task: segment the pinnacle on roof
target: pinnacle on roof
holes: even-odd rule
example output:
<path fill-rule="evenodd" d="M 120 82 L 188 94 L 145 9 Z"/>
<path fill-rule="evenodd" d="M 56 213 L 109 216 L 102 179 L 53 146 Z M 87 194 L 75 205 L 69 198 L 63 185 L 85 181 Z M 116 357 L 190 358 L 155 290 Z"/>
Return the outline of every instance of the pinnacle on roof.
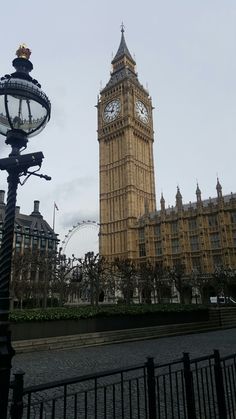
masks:
<path fill-rule="evenodd" d="M 201 194 L 201 191 L 199 187 L 199 185 L 197 182 L 196 194 Z"/>
<path fill-rule="evenodd" d="M 219 181 L 219 179 L 217 176 L 217 182 L 216 189 L 218 190 L 222 190 L 222 187 Z"/>
<path fill-rule="evenodd" d="M 165 200 L 163 194 L 164 193 L 161 193 L 161 197 L 160 202 L 165 202 Z"/>
<path fill-rule="evenodd" d="M 217 193 L 218 198 L 222 198 L 222 187 L 219 181 L 219 179 L 217 176 L 217 183 L 216 187 Z"/>
<path fill-rule="evenodd" d="M 115 56 L 112 61 L 112 65 L 113 64 L 124 56 L 126 56 L 131 60 L 134 65 L 136 64 L 132 56 L 129 51 L 127 46 L 126 43 L 124 35 L 124 26 L 122 22 L 121 29 L 121 39 L 119 47 L 117 52 Z"/>
<path fill-rule="evenodd" d="M 197 201 L 198 203 L 201 202 L 201 191 L 199 187 L 198 182 L 197 185 L 196 191 Z"/>
<path fill-rule="evenodd" d="M 161 210 L 164 211 L 165 209 L 165 200 L 162 192 L 161 195 L 161 200 L 160 198 Z"/>
<path fill-rule="evenodd" d="M 182 195 L 181 195 L 179 186 L 177 186 L 177 191 L 176 196 L 177 200 L 178 198 L 182 198 Z"/>
<path fill-rule="evenodd" d="M 179 186 L 177 186 L 176 201 L 176 206 L 179 210 L 182 209 L 182 195 L 181 195 Z"/>

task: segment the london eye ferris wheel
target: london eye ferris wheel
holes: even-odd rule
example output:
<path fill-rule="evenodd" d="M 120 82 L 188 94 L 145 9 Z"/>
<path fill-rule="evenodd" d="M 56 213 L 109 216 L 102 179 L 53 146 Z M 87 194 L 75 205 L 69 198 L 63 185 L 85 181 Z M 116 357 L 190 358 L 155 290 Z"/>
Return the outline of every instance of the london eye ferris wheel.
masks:
<path fill-rule="evenodd" d="M 77 257 L 83 257 L 87 252 L 92 251 L 95 253 L 98 253 L 99 243 L 99 224 L 95 221 L 87 220 L 83 220 L 74 225 L 69 229 L 61 243 L 61 250 L 64 255 L 70 256 L 73 254 Z"/>

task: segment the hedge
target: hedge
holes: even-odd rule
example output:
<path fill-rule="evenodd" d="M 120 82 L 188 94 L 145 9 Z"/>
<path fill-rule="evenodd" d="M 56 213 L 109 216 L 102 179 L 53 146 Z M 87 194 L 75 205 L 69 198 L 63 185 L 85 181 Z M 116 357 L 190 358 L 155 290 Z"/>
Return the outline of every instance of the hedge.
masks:
<path fill-rule="evenodd" d="M 36 321 L 42 321 L 65 320 L 69 319 L 72 320 L 86 319 L 90 318 L 129 315 L 135 316 L 135 315 L 156 313 L 173 312 L 187 312 L 207 310 L 206 306 L 201 305 L 161 304 L 153 304 L 151 305 L 129 305 L 131 306 L 124 305 L 102 306 L 97 307 L 93 306 L 72 307 L 70 308 L 66 307 L 41 309 L 15 310 L 10 313 L 10 321 L 16 323 Z"/>

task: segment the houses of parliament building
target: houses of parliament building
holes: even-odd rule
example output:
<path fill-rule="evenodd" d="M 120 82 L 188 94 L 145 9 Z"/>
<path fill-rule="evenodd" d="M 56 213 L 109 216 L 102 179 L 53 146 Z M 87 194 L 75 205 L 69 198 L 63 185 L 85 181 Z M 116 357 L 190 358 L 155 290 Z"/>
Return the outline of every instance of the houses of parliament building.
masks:
<path fill-rule="evenodd" d="M 144 261 L 157 262 L 170 267 L 180 263 L 185 265 L 186 273 L 191 273 L 194 269 L 208 274 L 212 273 L 218 264 L 236 269 L 236 194 L 223 195 L 221 185 L 218 178 L 216 186 L 216 197 L 206 200 L 202 199 L 200 187 L 196 186 L 196 202 L 184 205 L 179 187 L 177 189 L 175 206 L 166 208 L 164 197 L 161 197 L 160 210 L 156 210 L 153 151 L 154 132 L 153 134 L 152 102 L 148 92 L 140 83 L 135 68 L 136 64 L 128 49 L 122 27 L 120 44 L 117 52 L 112 61 L 112 69 L 108 83 L 101 91 L 97 105 L 98 115 L 99 166 L 100 174 L 100 223 L 99 250 L 100 254 L 110 260 L 117 258 L 129 259 L 138 262 Z"/>

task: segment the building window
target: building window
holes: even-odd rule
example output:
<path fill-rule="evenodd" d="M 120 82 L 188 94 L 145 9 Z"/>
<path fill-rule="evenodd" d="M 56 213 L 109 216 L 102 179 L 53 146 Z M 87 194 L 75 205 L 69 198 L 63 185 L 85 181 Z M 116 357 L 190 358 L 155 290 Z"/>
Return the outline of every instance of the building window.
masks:
<path fill-rule="evenodd" d="M 172 253 L 175 254 L 180 252 L 179 240 L 177 239 L 172 239 L 171 243 L 172 245 Z"/>
<path fill-rule="evenodd" d="M 192 260 L 192 268 L 198 270 L 196 271 L 201 272 L 201 258 L 199 257 L 193 257 Z"/>
<path fill-rule="evenodd" d="M 16 243 L 21 244 L 22 240 L 22 235 L 18 233 L 16 235 Z"/>
<path fill-rule="evenodd" d="M 183 268 L 183 263 L 182 265 L 181 260 L 180 258 L 177 259 L 173 258 L 173 267 L 178 269 L 180 269 L 178 268 L 182 266 Z"/>
<path fill-rule="evenodd" d="M 214 249 L 222 247 L 220 245 L 220 238 L 219 233 L 213 233 L 215 234 L 211 234 L 210 237 L 211 243 L 211 247 Z"/>
<path fill-rule="evenodd" d="M 145 232 L 144 228 L 140 228 L 139 231 L 139 240 L 140 242 L 145 240 Z"/>
<path fill-rule="evenodd" d="M 145 243 L 141 243 L 139 246 L 139 257 L 143 257 L 146 256 L 146 252 Z"/>
<path fill-rule="evenodd" d="M 30 236 L 29 235 L 25 235 L 24 238 L 24 247 L 26 248 L 30 247 Z"/>
<path fill-rule="evenodd" d="M 199 250 L 199 243 L 198 236 L 196 235 L 192 236 L 190 238 L 190 245 L 191 251 L 195 251 Z"/>
<path fill-rule="evenodd" d="M 209 227 L 213 228 L 217 228 L 218 226 L 218 222 L 217 215 L 211 215 L 209 216 L 208 217 L 208 221 Z"/>
<path fill-rule="evenodd" d="M 154 227 L 154 234 L 156 237 L 160 237 L 161 233 L 161 228 L 160 224 L 156 225 Z"/>
<path fill-rule="evenodd" d="M 197 228 L 197 220 L 196 218 L 192 218 L 188 220 L 189 229 L 190 231 L 198 229 Z"/>
<path fill-rule="evenodd" d="M 213 258 L 213 264 L 215 267 L 218 266 L 222 265 L 222 256 L 220 255 L 214 255 Z"/>
<path fill-rule="evenodd" d="M 179 222 L 175 221 L 171 223 L 171 233 L 173 234 L 177 234 L 178 232 L 178 223 Z"/>
<path fill-rule="evenodd" d="M 46 239 L 45 238 L 41 238 L 41 249 L 45 249 L 46 247 Z"/>
<path fill-rule="evenodd" d="M 22 239 L 22 235 L 18 233 L 16 233 L 15 240 L 15 247 L 18 251 L 21 247 Z"/>
<path fill-rule="evenodd" d="M 48 249 L 53 249 L 54 245 L 53 247 L 53 240 L 49 239 L 48 242 Z"/>
<path fill-rule="evenodd" d="M 233 244 L 235 248 L 236 246 L 236 230 L 233 230 L 232 232 L 233 240 Z"/>
<path fill-rule="evenodd" d="M 158 256 L 162 255 L 162 248 L 161 241 L 157 241 L 156 243 L 155 241 L 155 255 Z"/>
<path fill-rule="evenodd" d="M 38 237 L 33 237 L 33 246 L 34 250 L 36 248 L 38 248 Z"/>
<path fill-rule="evenodd" d="M 231 222 L 232 224 L 236 224 L 236 212 L 232 212 L 231 215 Z"/>

